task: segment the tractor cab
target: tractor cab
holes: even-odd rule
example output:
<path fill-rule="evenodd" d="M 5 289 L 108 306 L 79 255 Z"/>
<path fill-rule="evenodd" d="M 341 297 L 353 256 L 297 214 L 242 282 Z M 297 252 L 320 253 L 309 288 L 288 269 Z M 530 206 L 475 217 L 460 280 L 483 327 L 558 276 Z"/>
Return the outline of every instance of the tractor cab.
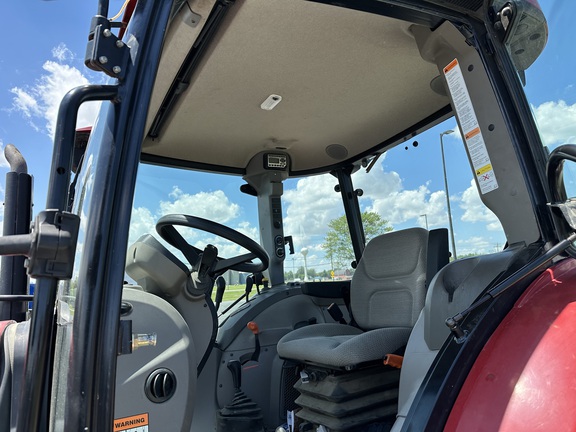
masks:
<path fill-rule="evenodd" d="M 576 159 L 576 149 L 566 144 L 549 154 L 543 146 L 523 90 L 524 73 L 543 51 L 549 30 L 537 0 L 484 1 L 408 0 L 351 1 L 247 0 L 128 1 L 121 23 L 109 20 L 108 1 L 100 0 L 87 39 L 86 66 L 109 76 L 109 84 L 80 86 L 66 94 L 59 112 L 46 211 L 40 212 L 32 226 L 3 233 L 1 253 L 27 257 L 11 267 L 24 282 L 5 283 L 0 299 L 11 306 L 34 300 L 29 313 L 17 308 L 5 311 L 3 372 L 0 390 L 3 430 L 32 431 L 324 431 L 495 430 L 508 423 L 524 431 L 549 415 L 546 405 L 518 396 L 521 388 L 532 392 L 529 376 L 543 372 L 537 365 L 552 355 L 564 365 L 570 358 L 546 331 L 574 327 L 570 313 L 562 313 L 562 325 L 555 319 L 575 300 L 570 281 L 575 279 L 573 211 L 564 189 L 563 162 Z M 75 117 L 82 102 L 102 100 L 98 119 L 91 129 L 76 130 Z M 541 378 L 537 391 L 552 401 L 560 389 Z M 573 409 L 564 418 L 550 431 L 576 421 Z M 506 362 L 506 348 L 514 345 L 514 363 Z M 27 290 L 27 275 L 35 281 L 34 299 Z M 474 429 L 481 417 L 488 429 Z"/>

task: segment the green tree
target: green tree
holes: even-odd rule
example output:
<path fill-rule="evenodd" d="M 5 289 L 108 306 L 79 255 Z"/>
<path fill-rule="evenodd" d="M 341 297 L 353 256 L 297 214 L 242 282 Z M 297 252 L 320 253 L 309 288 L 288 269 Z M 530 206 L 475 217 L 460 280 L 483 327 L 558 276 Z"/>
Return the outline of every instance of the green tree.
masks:
<path fill-rule="evenodd" d="M 295 271 L 294 277 L 297 279 L 304 280 L 304 266 L 300 266 L 296 272 Z"/>
<path fill-rule="evenodd" d="M 345 215 L 329 221 L 329 229 L 324 240 L 322 247 L 326 252 L 326 256 L 333 261 L 335 268 L 347 268 L 354 259 L 354 254 L 351 242 L 348 226 Z M 380 215 L 374 212 L 362 212 L 362 219 L 366 241 L 386 232 L 392 231 L 392 227 L 388 226 L 388 221 L 381 218 Z"/>

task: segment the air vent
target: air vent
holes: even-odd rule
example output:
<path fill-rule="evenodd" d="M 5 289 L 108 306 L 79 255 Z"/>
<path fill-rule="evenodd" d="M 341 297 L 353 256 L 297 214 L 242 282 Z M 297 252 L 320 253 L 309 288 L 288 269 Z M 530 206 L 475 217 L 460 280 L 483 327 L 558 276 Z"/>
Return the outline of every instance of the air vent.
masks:
<path fill-rule="evenodd" d="M 176 379 L 173 372 L 165 368 L 161 368 L 152 372 L 146 380 L 145 389 L 146 396 L 154 403 L 162 403 L 167 401 L 174 395 L 176 388 Z"/>

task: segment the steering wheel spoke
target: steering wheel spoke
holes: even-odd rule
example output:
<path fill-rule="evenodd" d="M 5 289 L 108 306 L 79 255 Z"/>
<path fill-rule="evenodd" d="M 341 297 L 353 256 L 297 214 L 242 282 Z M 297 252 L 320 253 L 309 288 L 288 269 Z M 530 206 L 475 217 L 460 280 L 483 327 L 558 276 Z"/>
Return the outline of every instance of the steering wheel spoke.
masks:
<path fill-rule="evenodd" d="M 250 265 L 254 264 L 250 261 L 258 257 L 253 253 L 246 253 L 248 254 L 239 255 L 235 257 L 223 259 L 223 258 L 218 261 L 214 267 L 214 271 L 216 274 L 220 274 L 227 269 L 234 267 L 238 268 L 237 267 L 242 264 L 246 264 Z"/>
<path fill-rule="evenodd" d="M 169 243 L 181 251 L 192 267 L 194 268 L 197 264 L 199 260 L 201 251 L 187 242 L 180 233 L 176 230 L 174 226 L 169 226 L 164 227 L 163 233 L 165 233 L 160 235 Z"/>

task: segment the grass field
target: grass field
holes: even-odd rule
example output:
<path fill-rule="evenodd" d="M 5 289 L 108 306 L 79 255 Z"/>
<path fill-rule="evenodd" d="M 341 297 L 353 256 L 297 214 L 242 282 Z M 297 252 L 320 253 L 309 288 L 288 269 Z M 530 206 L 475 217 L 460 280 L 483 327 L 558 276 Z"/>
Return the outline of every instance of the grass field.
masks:
<path fill-rule="evenodd" d="M 228 285 L 224 293 L 223 301 L 231 301 L 235 300 L 242 295 L 245 291 L 245 285 Z M 256 287 L 254 286 L 250 295 L 251 296 L 257 294 Z M 212 299 L 215 299 L 216 288 L 214 288 L 212 294 Z"/>

